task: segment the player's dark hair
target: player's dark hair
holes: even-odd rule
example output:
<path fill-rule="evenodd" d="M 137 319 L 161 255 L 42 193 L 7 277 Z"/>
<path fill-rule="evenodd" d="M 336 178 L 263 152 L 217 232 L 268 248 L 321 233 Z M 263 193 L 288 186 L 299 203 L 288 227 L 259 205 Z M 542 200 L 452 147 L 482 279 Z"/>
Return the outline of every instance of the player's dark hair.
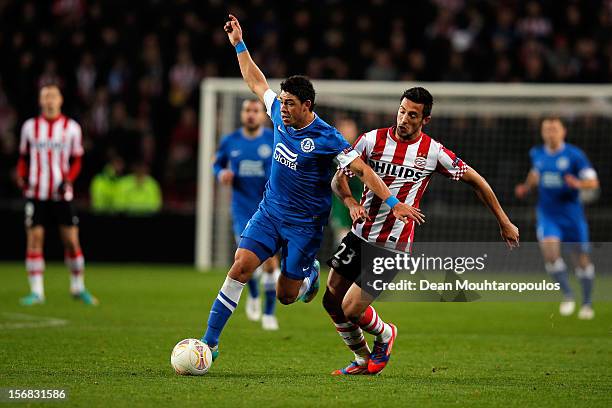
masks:
<path fill-rule="evenodd" d="M 243 102 L 255 103 L 259 103 L 263 108 L 265 112 L 265 106 L 264 104 L 259 98 L 255 97 L 247 97 L 249 98 L 245 98 Z"/>
<path fill-rule="evenodd" d="M 566 124 L 562 117 L 558 115 L 550 114 L 543 116 L 540 123 L 542 123 L 545 121 L 559 121 L 564 128 L 567 128 Z"/>
<path fill-rule="evenodd" d="M 405 91 L 400 99 L 400 103 L 405 98 L 415 103 L 423 104 L 423 118 L 431 115 L 432 108 L 433 104 L 433 98 L 431 94 L 425 88 L 421 87 L 414 87 Z"/>
<path fill-rule="evenodd" d="M 311 102 L 310 111 L 313 111 L 315 104 L 315 91 L 311 81 L 305 76 L 300 75 L 293 75 L 288 78 L 282 82 L 280 86 L 282 91 L 284 91 L 294 95 L 303 103 L 308 100 L 312 101 Z"/>
<path fill-rule="evenodd" d="M 63 91 L 61 86 L 58 82 L 52 81 L 48 81 L 39 86 L 39 92 L 44 88 L 57 88 L 59 92 L 63 94 Z"/>

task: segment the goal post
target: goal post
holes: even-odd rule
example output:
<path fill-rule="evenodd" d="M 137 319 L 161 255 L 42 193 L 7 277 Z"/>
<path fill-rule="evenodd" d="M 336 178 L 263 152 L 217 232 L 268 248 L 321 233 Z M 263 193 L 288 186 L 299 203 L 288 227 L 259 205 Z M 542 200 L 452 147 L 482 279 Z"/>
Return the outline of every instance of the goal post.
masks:
<path fill-rule="evenodd" d="M 487 178 L 499 196 L 502 203 L 522 225 L 526 238 L 534 235 L 524 228 L 533 229 L 533 199 L 521 202 L 513 197 L 513 185 L 523 180 L 529 168 L 528 149 L 539 142 L 539 122 L 543 115 L 558 115 L 568 121 L 568 140 L 586 151 L 599 173 L 603 184 L 602 197 L 588 211 L 594 240 L 612 227 L 611 205 L 605 183 L 612 174 L 608 161 L 612 145 L 612 85 L 459 83 L 433 83 L 315 80 L 317 113 L 332 126 L 338 118 L 350 118 L 356 120 L 360 132 L 393 125 L 400 97 L 404 90 L 414 86 L 426 87 L 434 97 L 432 120 L 424 131 L 455 152 Z M 201 83 L 199 121 L 198 184 L 196 220 L 195 265 L 201 271 L 216 266 L 228 266 L 235 248 L 231 224 L 230 202 L 231 194 L 228 188 L 217 186 L 212 171 L 212 159 L 221 136 L 239 127 L 240 100 L 252 95 L 242 79 L 208 78 Z M 424 198 L 423 207 L 428 217 L 428 225 L 417 233 L 417 240 L 490 240 L 491 218 L 466 187 L 460 188 L 441 181 L 433 182 Z M 269 80 L 270 87 L 278 93 L 281 79 Z"/>

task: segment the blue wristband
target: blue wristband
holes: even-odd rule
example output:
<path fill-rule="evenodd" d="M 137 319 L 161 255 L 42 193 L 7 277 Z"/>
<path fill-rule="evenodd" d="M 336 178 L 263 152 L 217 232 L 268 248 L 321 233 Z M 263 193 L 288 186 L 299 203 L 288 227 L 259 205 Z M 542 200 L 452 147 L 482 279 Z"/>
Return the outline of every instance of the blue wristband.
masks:
<path fill-rule="evenodd" d="M 392 195 L 386 199 L 385 202 L 390 208 L 392 208 L 401 202 L 394 196 Z"/>
<path fill-rule="evenodd" d="M 247 51 L 247 48 L 244 42 L 244 41 L 241 40 L 240 42 L 235 45 L 235 49 L 237 54 Z"/>

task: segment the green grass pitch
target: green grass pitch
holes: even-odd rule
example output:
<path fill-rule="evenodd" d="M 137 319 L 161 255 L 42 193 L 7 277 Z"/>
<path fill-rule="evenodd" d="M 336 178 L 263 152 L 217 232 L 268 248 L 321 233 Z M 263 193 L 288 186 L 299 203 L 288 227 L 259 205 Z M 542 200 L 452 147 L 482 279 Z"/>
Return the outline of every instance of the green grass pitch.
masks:
<path fill-rule="evenodd" d="M 45 275 L 47 304 L 26 309 L 18 304 L 18 298 L 27 292 L 26 276 L 20 264 L 0 264 L 0 388 L 68 388 L 69 400 L 53 405 L 90 407 L 105 406 L 201 406 L 205 407 L 238 406 L 280 407 L 321 406 L 490 406 L 517 407 L 572 406 L 612 406 L 612 303 L 596 303 L 596 318 L 592 321 L 558 317 L 556 303 L 377 303 L 381 317 L 398 325 L 399 334 L 391 361 L 381 376 L 340 378 L 328 375 L 332 370 L 348 363 L 351 358 L 321 306 L 321 293 L 313 303 L 277 307 L 281 331 L 264 333 L 257 324 L 246 321 L 243 304 L 232 317 L 221 339 L 221 357 L 204 377 L 177 377 L 168 363 L 173 344 L 184 338 L 201 336 L 210 306 L 223 279 L 222 270 L 202 275 L 187 267 L 159 266 L 89 265 L 86 280 L 91 291 L 100 298 L 101 306 L 92 309 L 74 301 L 68 296 L 68 273 L 61 264 L 50 264 Z"/>

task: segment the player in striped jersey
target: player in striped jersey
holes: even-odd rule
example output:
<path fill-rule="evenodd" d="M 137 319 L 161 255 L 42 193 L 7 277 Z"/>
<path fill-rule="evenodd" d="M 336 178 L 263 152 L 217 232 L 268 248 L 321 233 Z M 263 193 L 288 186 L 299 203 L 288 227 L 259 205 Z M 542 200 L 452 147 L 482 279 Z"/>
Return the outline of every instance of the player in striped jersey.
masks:
<path fill-rule="evenodd" d="M 415 222 L 398 223 L 389 210 L 369 189 L 365 187 L 360 204 L 353 198 L 348 183 L 346 170 L 338 170 L 332 182 L 332 188 L 349 209 L 354 222 L 352 229 L 343 240 L 335 253 L 327 262 L 331 268 L 323 303 L 344 342 L 355 353 L 355 361 L 345 368 L 331 372 L 335 375 L 372 374 L 380 372 L 387 364 L 397 333 L 397 328 L 392 324 L 383 322 L 371 304 L 380 292 L 361 287 L 361 250 L 367 243 L 374 244 L 369 249 L 389 255 L 389 251 L 409 251 L 414 236 Z M 494 214 L 499 224 L 501 235 L 511 248 L 518 245 L 519 236 L 517 227 L 513 225 L 501 207 L 493 191 L 484 178 L 441 144 L 422 132 L 422 127 L 430 121 L 433 98 L 425 88 L 417 87 L 408 90 L 402 95 L 397 115 L 397 124 L 392 127 L 372 130 L 364 134 L 356 141 L 354 148 L 365 162 L 380 176 L 398 200 L 417 208 L 432 175 L 437 172 L 452 180 L 460 180 L 472 186 L 477 195 Z M 363 334 L 364 331 L 376 336 L 371 354 Z"/>
<path fill-rule="evenodd" d="M 60 235 L 65 249 L 65 262 L 70 271 L 70 291 L 74 297 L 90 305 L 95 305 L 99 302 L 84 287 L 84 260 L 79 240 L 78 219 L 72 203 L 73 193 L 72 184 L 80 172 L 83 152 L 81 128 L 77 122 L 60 113 L 63 99 L 59 86 L 54 85 L 42 86 L 39 95 L 39 102 L 41 109 L 41 115 L 26 121 L 22 126 L 20 144 L 20 156 L 17 169 L 19 187 L 23 190 L 26 199 L 25 210 L 25 224 L 27 236 L 26 267 L 30 285 L 31 293 L 20 300 L 23 305 L 31 305 L 45 303 L 43 276 L 45 265 L 43 253 L 45 225 L 52 221 L 59 224 Z"/>

